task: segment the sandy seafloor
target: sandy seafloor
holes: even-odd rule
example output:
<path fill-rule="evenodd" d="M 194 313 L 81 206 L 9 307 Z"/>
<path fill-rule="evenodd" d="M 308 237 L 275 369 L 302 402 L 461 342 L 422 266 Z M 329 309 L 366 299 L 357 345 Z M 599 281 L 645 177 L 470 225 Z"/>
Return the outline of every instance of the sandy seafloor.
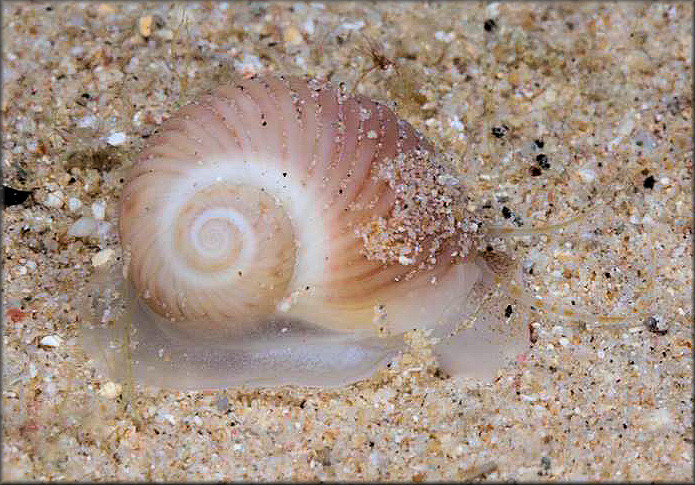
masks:
<path fill-rule="evenodd" d="M 2 171 L 5 185 L 34 192 L 24 203 L 3 209 L 2 480 L 471 480 L 693 480 L 692 375 L 692 4 L 688 3 L 251 3 L 2 3 Z M 484 220 L 511 227 L 563 222 L 585 211 L 586 218 L 562 232 L 511 239 L 505 246 L 523 265 L 528 290 L 546 300 L 603 314 L 639 313 L 615 328 L 563 320 L 547 312 L 534 313 L 511 299 L 513 315 L 533 325 L 535 341 L 523 358 L 501 369 L 490 383 L 442 375 L 421 339 L 389 367 L 354 385 L 326 390 L 307 388 L 232 389 L 216 392 L 171 392 L 138 386 L 131 392 L 96 372 L 79 345 L 80 314 L 74 299 L 93 271 L 93 256 L 108 248 L 118 253 L 116 210 L 123 172 L 150 132 L 179 106 L 227 78 L 232 72 L 306 75 L 336 81 L 385 103 L 459 160 L 473 208 Z M 81 217 L 98 227 L 96 235 L 76 237 L 67 233 Z"/>

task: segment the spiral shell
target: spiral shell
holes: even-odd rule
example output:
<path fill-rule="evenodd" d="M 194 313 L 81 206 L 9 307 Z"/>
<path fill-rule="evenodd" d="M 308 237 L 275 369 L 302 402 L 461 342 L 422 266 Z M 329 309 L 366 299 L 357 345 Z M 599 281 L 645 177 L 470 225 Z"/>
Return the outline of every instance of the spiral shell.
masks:
<path fill-rule="evenodd" d="M 127 316 L 135 336 L 136 371 L 143 380 L 168 387 L 222 387 L 227 385 L 304 384 L 331 385 L 354 381 L 369 374 L 400 347 L 400 335 L 411 329 L 433 329 L 444 337 L 471 312 L 471 301 L 493 274 L 477 250 L 480 235 L 465 207 L 465 194 L 449 159 L 385 106 L 361 96 L 345 97 L 329 86 L 296 78 L 269 77 L 241 80 L 181 109 L 152 137 L 129 173 L 120 204 L 120 237 L 127 260 L 125 292 L 136 294 Z M 487 361 L 499 362 L 526 337 L 494 320 L 479 318 L 480 323 L 460 333 L 441 361 L 460 362 L 449 367 L 483 367 L 480 356 L 455 358 L 463 348 L 489 350 Z"/>

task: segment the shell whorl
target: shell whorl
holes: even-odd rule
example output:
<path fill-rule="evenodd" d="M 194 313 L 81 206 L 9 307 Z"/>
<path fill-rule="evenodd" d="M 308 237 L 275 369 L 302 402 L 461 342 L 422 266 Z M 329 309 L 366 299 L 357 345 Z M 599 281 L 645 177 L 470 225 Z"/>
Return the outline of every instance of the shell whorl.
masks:
<path fill-rule="evenodd" d="M 407 314 L 390 305 L 399 298 L 430 295 L 455 280 L 440 298 L 442 305 L 467 292 L 453 269 L 464 264 L 472 243 L 460 186 L 432 145 L 386 107 L 361 96 L 343 97 L 329 86 L 296 78 L 272 77 L 239 81 L 179 110 L 150 140 L 140 159 L 131 169 L 121 202 L 120 225 L 121 240 L 129 256 L 128 279 L 155 312 L 173 321 L 205 321 L 217 325 L 243 325 L 279 312 L 332 329 L 363 329 L 374 325 L 374 307 L 388 306 L 391 315 Z M 466 284 L 474 284 L 478 274 L 474 270 Z"/>

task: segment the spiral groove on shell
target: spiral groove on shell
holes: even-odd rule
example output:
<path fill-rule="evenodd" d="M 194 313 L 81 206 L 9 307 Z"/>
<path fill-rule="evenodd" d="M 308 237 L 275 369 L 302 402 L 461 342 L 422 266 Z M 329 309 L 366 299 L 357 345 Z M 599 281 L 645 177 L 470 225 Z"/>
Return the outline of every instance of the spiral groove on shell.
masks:
<path fill-rule="evenodd" d="M 237 81 L 181 109 L 150 140 L 129 173 L 120 204 L 120 236 L 126 256 L 128 285 L 139 297 L 131 313 L 139 343 L 133 355 L 148 365 L 137 372 L 147 381 L 156 367 L 159 381 L 170 387 L 222 386 L 243 383 L 345 383 L 367 375 L 395 351 L 392 337 L 412 329 L 437 329 L 437 335 L 445 336 L 471 311 L 474 290 L 490 282 L 488 266 L 477 252 L 480 234 L 465 208 L 466 197 L 449 159 L 388 108 L 362 96 L 344 97 L 328 85 L 296 78 L 272 77 Z M 505 336 L 499 321 L 489 318 L 461 333 L 461 340 L 451 341 L 443 359 L 477 367 L 481 361 L 498 361 L 520 342 L 513 329 Z"/>

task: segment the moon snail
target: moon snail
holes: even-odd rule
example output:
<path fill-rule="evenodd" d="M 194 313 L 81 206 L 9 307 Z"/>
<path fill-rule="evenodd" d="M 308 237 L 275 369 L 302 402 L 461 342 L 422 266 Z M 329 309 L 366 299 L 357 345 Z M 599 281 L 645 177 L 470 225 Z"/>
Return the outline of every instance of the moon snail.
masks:
<path fill-rule="evenodd" d="M 114 265 L 98 276 L 87 292 L 90 320 L 83 334 L 85 349 L 114 380 L 129 379 L 171 389 L 209 389 L 233 386 L 267 386 L 282 385 L 339 386 L 368 377 L 404 348 L 404 333 L 414 329 L 430 330 L 439 342 L 432 347 L 442 369 L 453 375 L 488 376 L 529 347 L 528 326 L 504 319 L 504 311 L 484 299 L 496 282 L 513 272 L 510 257 L 484 251 L 486 234 L 466 207 L 466 192 L 451 159 L 385 106 L 361 96 L 344 96 L 327 84 L 288 77 L 241 79 L 177 111 L 151 138 L 129 171 L 120 200 L 119 233 L 123 251 L 123 267 Z"/>

